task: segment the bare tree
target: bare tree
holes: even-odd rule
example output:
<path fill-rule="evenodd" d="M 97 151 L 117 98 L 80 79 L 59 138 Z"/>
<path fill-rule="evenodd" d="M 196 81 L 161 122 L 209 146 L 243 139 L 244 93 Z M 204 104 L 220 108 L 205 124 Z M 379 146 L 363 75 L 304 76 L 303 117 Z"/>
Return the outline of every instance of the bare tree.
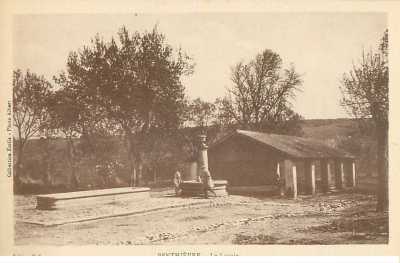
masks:
<path fill-rule="evenodd" d="M 24 75 L 21 70 L 13 70 L 13 124 L 16 128 L 17 136 L 16 145 L 17 143 L 17 158 L 14 182 L 17 187 L 20 183 L 21 169 L 23 165 L 23 152 L 27 141 L 34 136 L 37 136 L 43 127 L 47 117 L 46 106 L 46 99 L 49 95 L 52 87 L 50 83 L 42 76 L 37 75 L 28 71 Z"/>
<path fill-rule="evenodd" d="M 218 106 L 218 117 L 220 121 L 226 124 L 230 124 L 237 123 L 241 128 L 262 129 L 266 126 L 273 126 L 280 122 L 290 120 L 295 114 L 291 109 L 290 99 L 295 98 L 295 92 L 300 90 L 302 82 L 299 75 L 292 66 L 288 69 L 282 69 L 282 61 L 279 55 L 270 50 L 266 50 L 248 63 L 240 62 L 233 67 L 231 78 L 233 85 L 225 98 L 217 100 Z"/>
<path fill-rule="evenodd" d="M 358 65 L 354 64 L 352 70 L 348 73 L 344 74 L 340 88 L 342 95 L 342 104 L 351 114 L 357 118 L 366 119 L 372 119 L 374 123 L 375 133 L 377 144 L 377 161 L 379 178 L 379 182 L 377 194 L 378 200 L 377 211 L 384 211 L 388 209 L 388 111 L 389 107 L 388 94 L 388 82 L 389 78 L 388 59 L 388 31 L 386 30 L 380 44 L 378 52 L 369 52 L 366 54 L 363 52 L 361 60 Z"/>
<path fill-rule="evenodd" d="M 199 98 L 198 98 L 189 102 L 188 109 L 188 115 L 189 113 L 188 119 L 190 122 L 196 126 L 200 127 L 203 129 L 210 125 L 214 120 L 215 116 L 216 106 L 212 103 L 203 100 Z"/>

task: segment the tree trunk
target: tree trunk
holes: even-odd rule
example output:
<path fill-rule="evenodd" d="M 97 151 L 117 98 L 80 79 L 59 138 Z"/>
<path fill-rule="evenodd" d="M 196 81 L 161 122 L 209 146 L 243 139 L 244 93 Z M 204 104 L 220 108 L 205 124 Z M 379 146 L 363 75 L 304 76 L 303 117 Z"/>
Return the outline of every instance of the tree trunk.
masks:
<path fill-rule="evenodd" d="M 136 153 L 136 157 L 135 159 L 137 167 L 136 182 L 136 184 L 134 185 L 138 186 L 142 184 L 143 172 L 143 164 L 142 159 L 140 155 L 140 153 Z"/>
<path fill-rule="evenodd" d="M 377 201 L 378 199 L 376 210 L 380 212 L 388 211 L 388 126 L 387 122 L 381 122 L 377 123 L 376 122 L 377 150 L 378 186 L 377 193 Z"/>
<path fill-rule="evenodd" d="M 70 185 L 72 189 L 77 189 L 79 186 L 79 181 L 80 181 L 76 173 L 75 156 L 75 147 L 73 143 L 73 139 L 70 137 L 68 137 L 67 140 L 67 146 L 68 152 L 67 157 L 68 155 L 68 160 L 70 167 L 70 172 L 71 170 L 70 177 Z"/>
<path fill-rule="evenodd" d="M 155 184 L 157 180 L 157 164 L 154 168 L 153 173 L 153 180 Z"/>
<path fill-rule="evenodd" d="M 18 140 L 17 153 L 17 159 L 15 172 L 14 181 L 14 192 L 20 186 L 21 182 L 21 170 L 23 163 L 23 155 L 24 145 L 25 143 L 20 139 Z"/>
<path fill-rule="evenodd" d="M 133 154 L 134 148 L 132 139 L 132 135 L 131 134 L 127 134 L 128 150 L 127 152 L 129 165 L 130 173 L 130 187 L 135 187 L 136 185 L 136 173 L 134 157 L 134 152 Z"/>
<path fill-rule="evenodd" d="M 51 166 L 51 162 L 50 159 L 51 153 L 49 148 L 49 144 L 50 144 L 49 138 L 45 137 L 47 138 L 42 139 L 44 140 L 44 146 L 43 144 L 45 155 L 44 153 L 44 158 L 43 163 L 44 167 L 43 182 L 46 187 L 50 187 L 52 184 Z"/>

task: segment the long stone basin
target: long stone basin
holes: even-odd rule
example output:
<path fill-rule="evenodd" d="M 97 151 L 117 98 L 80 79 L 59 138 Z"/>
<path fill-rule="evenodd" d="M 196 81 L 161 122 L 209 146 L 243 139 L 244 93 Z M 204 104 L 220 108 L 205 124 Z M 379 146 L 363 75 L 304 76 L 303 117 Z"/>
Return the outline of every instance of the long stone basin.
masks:
<path fill-rule="evenodd" d="M 184 196 L 203 196 L 204 194 L 203 189 L 203 185 L 201 182 L 193 181 L 183 181 L 180 185 L 181 191 L 182 189 L 181 195 Z M 228 182 L 225 180 L 214 180 L 213 182 L 215 186 L 211 189 L 216 193 L 217 196 L 227 196 L 228 194 L 226 189 Z M 213 197 L 213 193 L 209 193 L 209 197 Z"/>
<path fill-rule="evenodd" d="M 36 196 L 37 203 L 36 208 L 42 210 L 51 210 L 75 206 L 81 206 L 95 204 L 103 204 L 110 203 L 118 201 L 124 201 L 128 200 L 137 201 L 146 198 L 150 198 L 150 188 L 140 187 L 125 187 L 121 188 L 115 188 L 95 190 L 83 191 L 61 193 L 41 195 Z"/>

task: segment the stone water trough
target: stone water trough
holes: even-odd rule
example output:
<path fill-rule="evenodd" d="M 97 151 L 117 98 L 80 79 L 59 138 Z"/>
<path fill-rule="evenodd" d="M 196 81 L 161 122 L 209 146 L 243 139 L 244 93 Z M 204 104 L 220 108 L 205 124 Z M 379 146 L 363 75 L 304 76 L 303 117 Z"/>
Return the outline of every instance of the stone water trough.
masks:
<path fill-rule="evenodd" d="M 140 187 L 124 187 L 122 188 L 116 188 L 95 190 L 83 191 L 61 193 L 41 195 L 36 196 L 37 203 L 36 208 L 42 210 L 51 210 L 69 207 L 78 206 L 82 206 L 96 204 L 104 204 L 119 201 L 138 201 L 150 197 L 150 188 Z"/>
<path fill-rule="evenodd" d="M 184 196 L 203 196 L 204 194 L 203 189 L 203 185 L 201 182 L 193 181 L 183 181 L 180 185 L 181 191 L 182 189 L 181 195 Z M 218 196 L 227 196 L 228 194 L 226 188 L 227 184 L 227 180 L 213 180 L 214 186 L 212 189 L 216 194 Z M 213 197 L 212 193 L 208 193 L 210 197 Z"/>

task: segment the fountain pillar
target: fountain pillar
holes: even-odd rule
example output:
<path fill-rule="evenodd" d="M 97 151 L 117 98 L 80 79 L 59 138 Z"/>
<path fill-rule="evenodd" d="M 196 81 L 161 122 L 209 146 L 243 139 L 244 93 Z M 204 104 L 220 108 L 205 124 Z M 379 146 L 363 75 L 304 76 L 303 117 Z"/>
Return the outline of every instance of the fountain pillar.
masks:
<path fill-rule="evenodd" d="M 208 162 L 208 155 L 207 151 L 208 147 L 206 143 L 206 135 L 202 134 L 198 136 L 197 157 L 197 177 L 203 179 L 204 172 L 209 171 Z M 194 182 L 192 181 L 184 181 L 181 183 L 182 195 L 185 196 L 202 196 L 204 192 L 204 188 L 203 183 L 198 180 Z M 212 190 L 216 196 L 227 196 L 228 194 L 226 189 L 228 182 L 225 180 L 215 180 L 211 179 L 213 183 Z"/>
<path fill-rule="evenodd" d="M 198 153 L 198 162 L 197 167 L 198 165 L 198 176 L 201 176 L 203 172 L 208 171 L 208 155 L 207 151 L 208 147 L 206 143 L 206 135 L 202 134 L 198 136 L 199 140 Z"/>

